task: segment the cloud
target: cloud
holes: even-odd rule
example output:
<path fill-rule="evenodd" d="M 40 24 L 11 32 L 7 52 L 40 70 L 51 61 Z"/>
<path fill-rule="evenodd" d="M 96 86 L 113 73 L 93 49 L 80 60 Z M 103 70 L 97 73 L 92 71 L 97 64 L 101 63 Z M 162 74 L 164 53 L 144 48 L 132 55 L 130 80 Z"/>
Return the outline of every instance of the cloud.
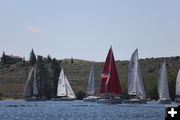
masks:
<path fill-rule="evenodd" d="M 43 34 L 48 33 L 46 31 L 40 28 L 32 26 L 28 26 L 27 28 L 26 26 L 26 30 L 27 30 L 34 33 Z"/>

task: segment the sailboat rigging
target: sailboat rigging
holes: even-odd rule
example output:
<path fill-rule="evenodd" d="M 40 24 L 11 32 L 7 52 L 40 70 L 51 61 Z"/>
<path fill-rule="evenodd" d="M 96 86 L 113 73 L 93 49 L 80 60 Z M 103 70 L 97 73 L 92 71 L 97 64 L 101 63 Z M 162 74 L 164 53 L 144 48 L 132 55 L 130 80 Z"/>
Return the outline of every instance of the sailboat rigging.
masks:
<path fill-rule="evenodd" d="M 140 68 L 140 66 L 138 62 L 138 49 L 136 49 L 132 55 L 129 63 L 128 70 L 128 94 L 130 98 L 129 100 L 125 100 L 124 103 L 146 103 L 146 97 L 145 93 L 144 86 L 141 73 Z"/>
<path fill-rule="evenodd" d="M 101 76 L 101 86 L 100 93 L 105 95 L 104 96 L 104 97 L 97 102 L 99 103 L 116 104 L 121 104 L 122 102 L 122 101 L 119 96 L 121 96 L 122 92 L 119 79 L 116 68 L 115 61 L 113 53 L 112 47 L 110 47 L 105 63 L 103 73 Z"/>
<path fill-rule="evenodd" d="M 39 91 L 37 81 L 37 64 L 35 64 L 31 69 L 28 75 L 24 90 L 23 97 L 24 95 L 25 100 L 30 101 L 40 101 L 44 100 L 43 101 L 47 99 L 43 98 L 42 99 L 39 95 Z"/>
<path fill-rule="evenodd" d="M 94 96 L 95 92 L 95 87 L 94 82 L 95 76 L 94 78 L 95 71 L 94 73 L 95 69 L 94 71 L 95 67 L 94 69 L 94 62 L 91 67 L 90 73 L 89 76 L 88 84 L 87 91 L 88 96 L 86 98 L 82 99 L 87 102 L 96 102 L 98 98 L 99 97 Z"/>
<path fill-rule="evenodd" d="M 57 91 L 57 98 L 54 100 L 65 100 L 63 101 L 70 100 L 74 100 L 76 98 L 74 93 L 71 87 L 65 74 L 64 73 L 63 67 L 60 73 L 58 84 Z"/>
<path fill-rule="evenodd" d="M 164 62 L 161 67 L 159 72 L 158 81 L 158 85 L 157 83 L 158 87 L 159 98 L 158 102 L 164 104 L 172 103 L 171 102 L 169 95 L 169 91 L 168 82 L 167 75 L 166 62 Z"/>

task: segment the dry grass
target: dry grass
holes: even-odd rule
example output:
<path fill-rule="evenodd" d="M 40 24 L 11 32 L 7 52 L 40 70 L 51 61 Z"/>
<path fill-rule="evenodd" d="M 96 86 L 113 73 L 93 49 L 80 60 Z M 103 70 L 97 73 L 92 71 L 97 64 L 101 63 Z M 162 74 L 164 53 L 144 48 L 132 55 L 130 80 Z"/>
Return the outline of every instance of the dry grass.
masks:
<path fill-rule="evenodd" d="M 158 73 L 160 66 L 161 63 L 165 60 L 166 60 L 167 64 L 169 83 L 170 89 L 170 95 L 174 97 L 175 83 L 177 72 L 180 67 L 180 57 L 170 57 L 168 58 L 152 58 L 142 59 L 139 61 L 140 63 L 142 73 L 145 86 L 146 93 L 148 97 L 152 97 L 152 94 L 156 94 L 153 92 L 157 92 L 156 83 Z M 9 67 L 2 69 L 0 69 L 0 93 L 2 93 L 4 97 L 21 98 L 22 98 L 22 94 L 26 80 L 27 74 L 29 70 L 29 65 L 21 66 L 21 64 L 15 64 L 17 65 L 12 65 Z M 72 87 L 75 91 L 79 89 L 84 90 L 86 90 L 90 69 L 92 62 L 88 61 L 81 60 L 75 59 L 73 64 L 71 63 L 71 59 L 66 59 L 64 60 L 63 60 L 61 65 L 64 69 L 68 79 L 69 80 Z M 125 94 L 127 93 L 127 79 L 128 61 L 116 61 L 116 65 L 121 84 L 124 95 Z M 104 64 L 103 62 L 95 62 L 95 84 L 97 93 L 99 93 L 100 83 L 101 79 L 100 78 L 100 74 L 101 74 L 103 70 Z"/>

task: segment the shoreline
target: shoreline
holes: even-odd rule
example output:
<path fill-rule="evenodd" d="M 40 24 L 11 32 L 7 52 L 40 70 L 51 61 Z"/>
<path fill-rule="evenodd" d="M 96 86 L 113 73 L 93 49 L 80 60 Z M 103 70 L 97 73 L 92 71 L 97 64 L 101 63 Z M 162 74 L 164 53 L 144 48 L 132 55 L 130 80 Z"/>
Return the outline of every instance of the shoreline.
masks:
<path fill-rule="evenodd" d="M 0 98 L 0 100 L 25 100 L 22 98 L 2 98 L 4 97 Z"/>

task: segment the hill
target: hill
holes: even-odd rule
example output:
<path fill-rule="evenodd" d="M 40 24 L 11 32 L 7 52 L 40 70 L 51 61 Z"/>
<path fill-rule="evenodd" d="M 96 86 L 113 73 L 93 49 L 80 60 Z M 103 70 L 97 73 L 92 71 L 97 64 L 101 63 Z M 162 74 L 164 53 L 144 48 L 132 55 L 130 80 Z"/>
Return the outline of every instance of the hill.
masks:
<path fill-rule="evenodd" d="M 143 78 L 147 97 L 149 97 L 153 99 L 157 99 L 157 81 L 158 73 L 160 66 L 160 64 L 165 60 L 167 64 L 168 76 L 170 95 L 174 100 L 175 88 L 175 82 L 178 70 L 180 67 L 180 57 L 176 57 L 152 58 L 140 59 L 139 61 L 141 68 Z M 28 60 L 24 63 L 20 62 L 16 64 L 11 65 L 7 65 L 6 67 L 0 69 L 0 96 L 2 96 L 5 98 L 22 98 L 22 95 L 27 76 L 30 69 L 30 65 L 28 64 Z M 69 81 L 72 87 L 75 91 L 79 90 L 86 90 L 89 73 L 92 62 L 90 61 L 74 59 L 72 63 L 72 59 L 63 59 L 65 60 L 61 60 L 61 64 L 60 66 L 64 68 L 66 74 Z M 121 84 L 124 96 L 127 92 L 127 79 L 128 61 L 116 61 L 116 65 Z M 104 62 L 94 62 L 95 64 L 95 79 L 96 93 L 99 94 L 100 82 L 101 82 L 100 75 L 102 73 L 104 65 Z"/>

